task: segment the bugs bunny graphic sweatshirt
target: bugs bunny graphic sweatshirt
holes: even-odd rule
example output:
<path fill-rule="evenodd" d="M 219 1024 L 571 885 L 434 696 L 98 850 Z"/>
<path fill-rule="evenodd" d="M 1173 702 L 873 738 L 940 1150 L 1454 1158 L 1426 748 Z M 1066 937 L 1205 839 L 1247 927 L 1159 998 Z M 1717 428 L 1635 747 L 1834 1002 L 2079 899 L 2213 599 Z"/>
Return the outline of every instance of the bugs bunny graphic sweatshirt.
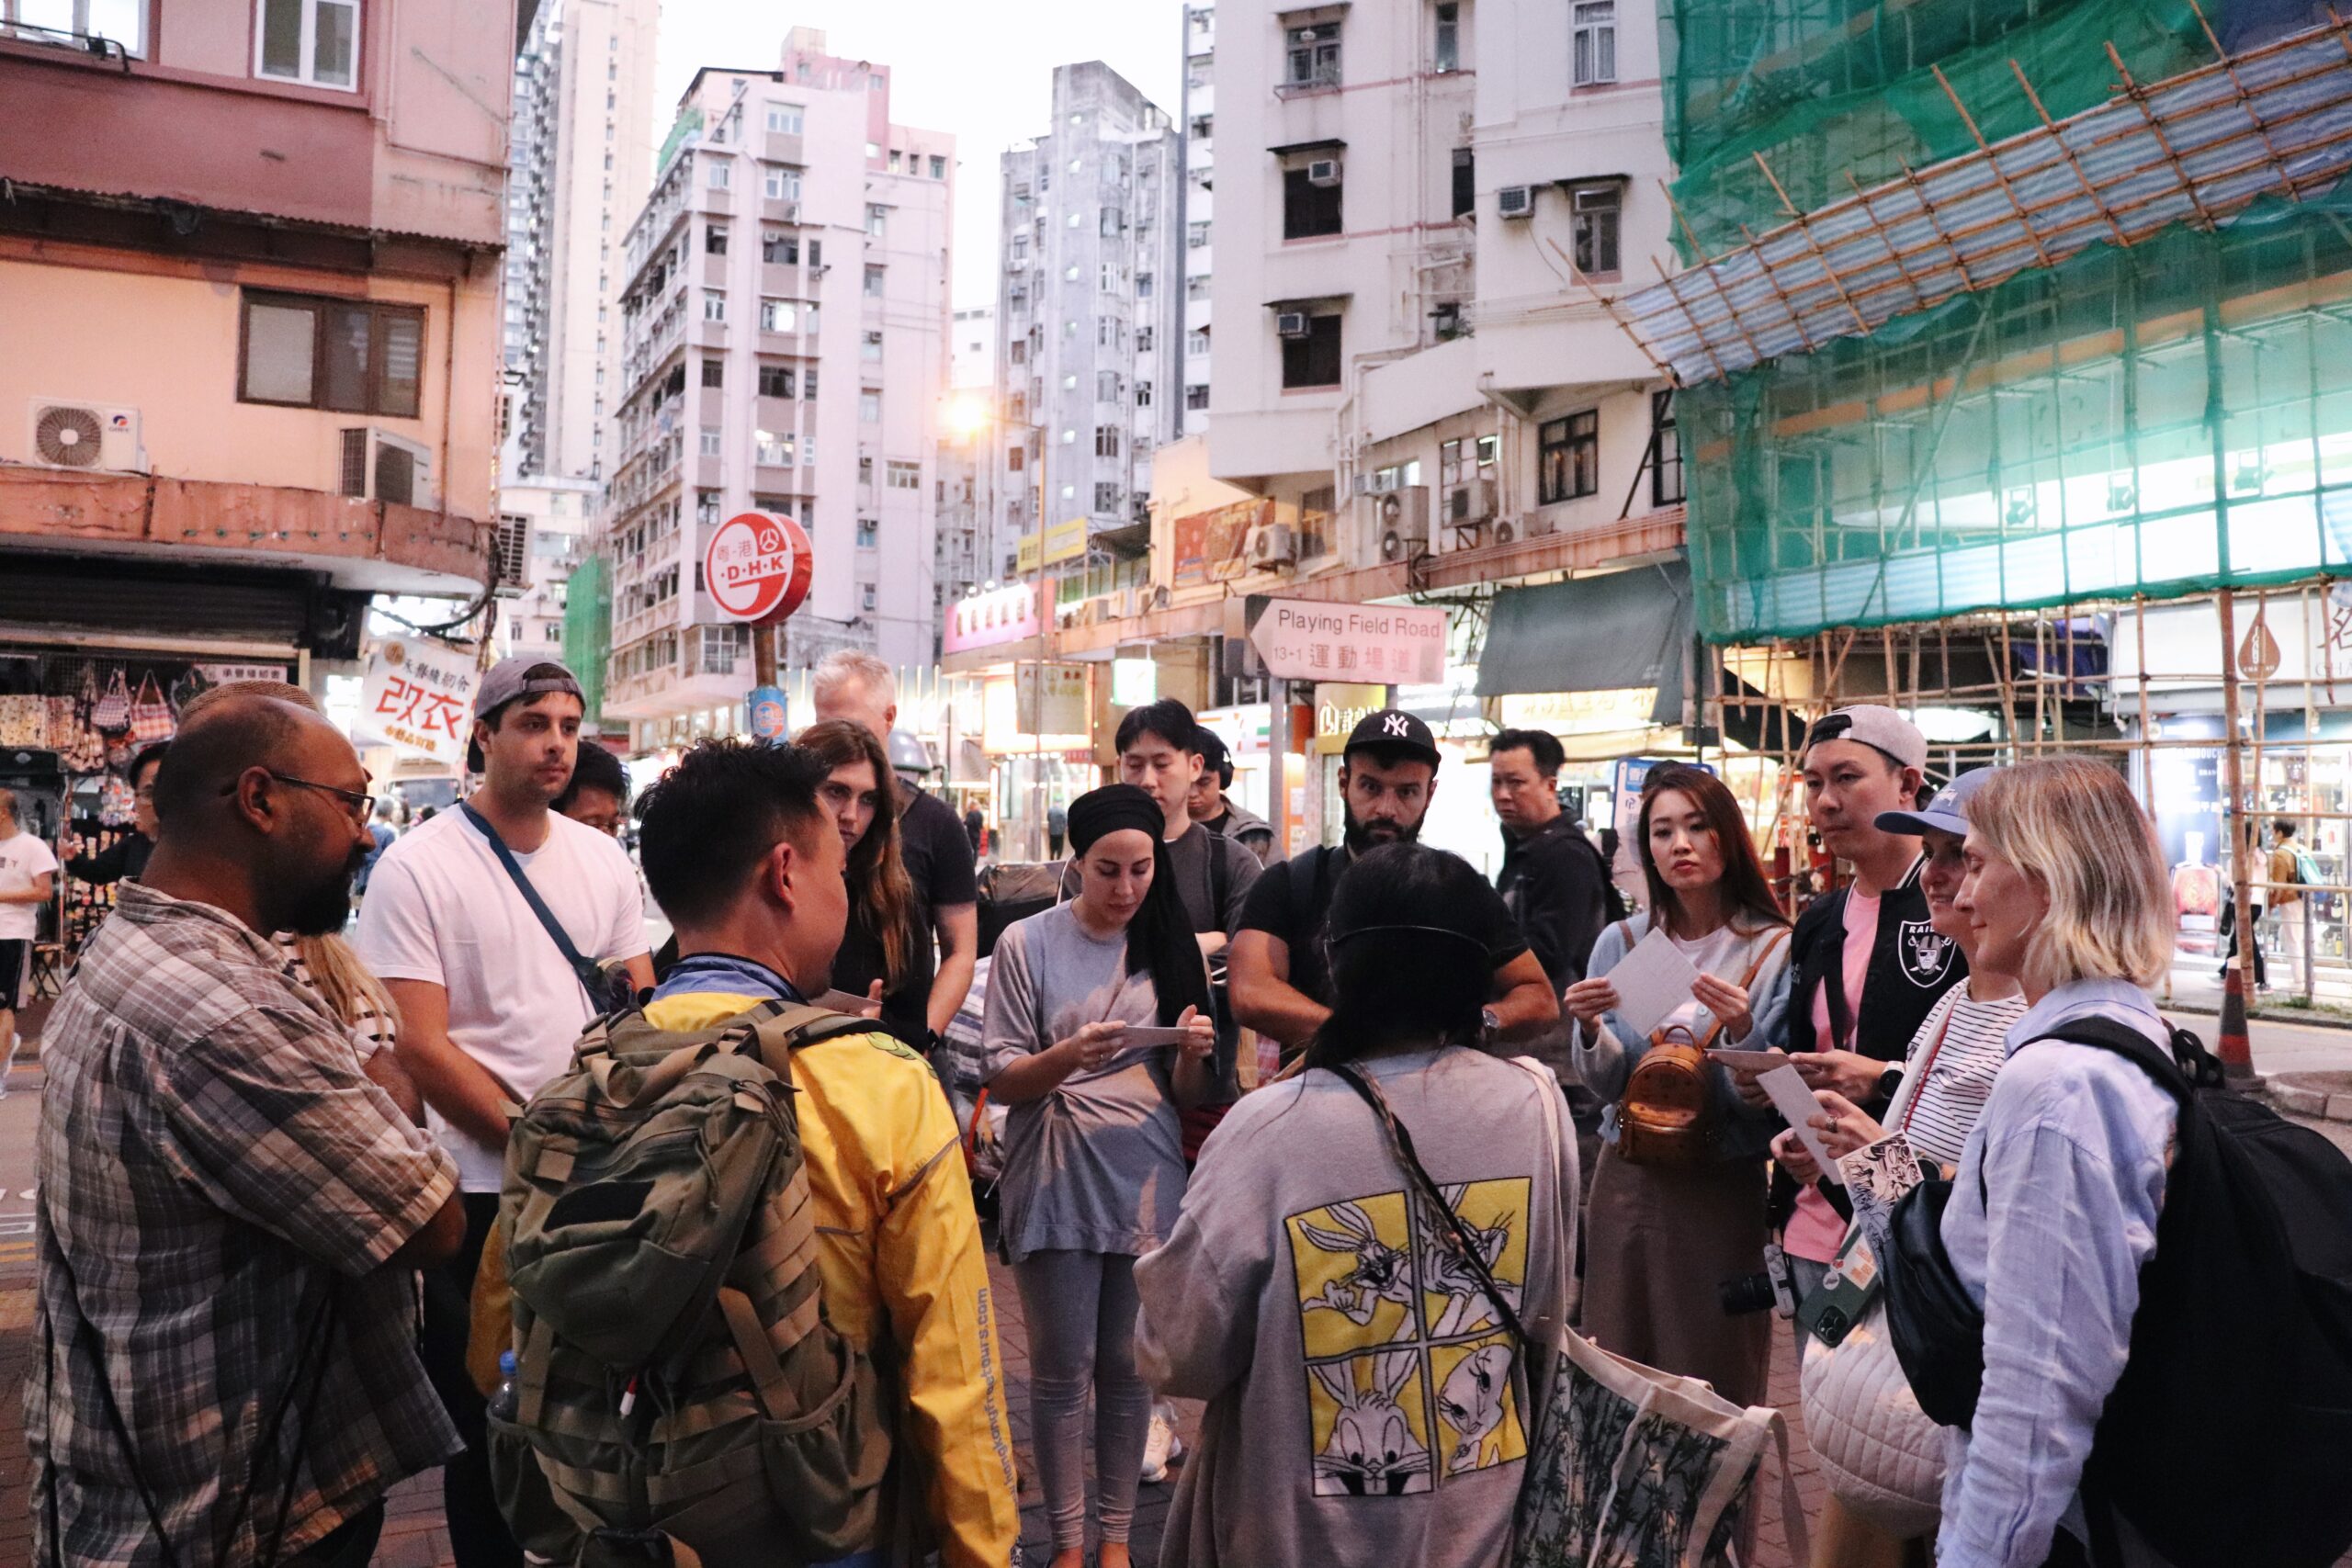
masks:
<path fill-rule="evenodd" d="M 1208 1401 L 1198 1450 L 1184 1468 L 1169 1519 L 1164 1561 L 1197 1565 L 1307 1562 L 1470 1568 L 1500 1561 L 1535 1419 L 1527 1363 L 1473 1271 L 1445 1241 L 1369 1108 L 1337 1077 L 1320 1070 L 1246 1095 L 1206 1143 L 1168 1244 L 1137 1262 L 1139 1365 L 1162 1393 Z M 1576 1149 L 1557 1081 L 1539 1065 L 1454 1046 L 1365 1063 L 1511 1307 L 1539 1339 L 1555 1331 L 1567 1307 L 1577 1187 Z"/>

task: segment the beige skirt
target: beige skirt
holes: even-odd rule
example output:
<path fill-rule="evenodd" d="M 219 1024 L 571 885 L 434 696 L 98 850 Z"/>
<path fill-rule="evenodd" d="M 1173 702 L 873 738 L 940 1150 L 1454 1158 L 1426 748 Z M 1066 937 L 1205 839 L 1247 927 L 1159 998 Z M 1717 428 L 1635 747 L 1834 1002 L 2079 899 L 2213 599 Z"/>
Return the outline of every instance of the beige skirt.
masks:
<path fill-rule="evenodd" d="M 1586 1214 L 1583 1331 L 1605 1348 L 1656 1369 L 1706 1380 L 1725 1398 L 1754 1406 L 1767 1402 L 1772 1315 L 1769 1311 L 1727 1317 L 1721 1309 L 1718 1284 L 1760 1271 L 1768 1236 L 1763 1159 L 1718 1160 L 1693 1167 L 1636 1166 L 1622 1160 L 1610 1144 L 1599 1160 Z"/>

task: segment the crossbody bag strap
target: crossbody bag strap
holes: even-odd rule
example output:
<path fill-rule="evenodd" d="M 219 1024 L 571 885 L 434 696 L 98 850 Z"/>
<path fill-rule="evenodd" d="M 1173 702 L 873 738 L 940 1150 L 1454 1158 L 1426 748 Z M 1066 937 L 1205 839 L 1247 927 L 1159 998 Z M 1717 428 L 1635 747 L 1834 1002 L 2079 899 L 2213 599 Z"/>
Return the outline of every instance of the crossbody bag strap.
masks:
<path fill-rule="evenodd" d="M 1785 931 L 1776 931 L 1771 934 L 1750 964 L 1738 984 L 1744 993 L 1750 990 L 1762 968 L 1788 934 Z M 1724 1020 L 1715 1016 L 1706 1036 L 1696 1043 L 1703 1051 L 1713 1046 L 1724 1028 Z"/>
<path fill-rule="evenodd" d="M 1396 1116 L 1381 1091 L 1352 1065 L 1343 1064 L 1333 1070 L 1363 1099 L 1385 1129 L 1393 1153 L 1442 1227 L 1450 1247 L 1478 1281 L 1501 1320 L 1518 1342 L 1524 1346 L 1531 1342 L 1518 1314 L 1508 1302 L 1482 1256 L 1469 1239 L 1464 1224 L 1419 1160 L 1408 1131 Z"/>
<path fill-rule="evenodd" d="M 538 893 L 493 825 L 468 802 L 459 802 L 460 809 L 490 844 L 502 866 L 593 1001 L 600 1004 L 599 985 L 591 981 L 600 972 L 583 957 Z"/>

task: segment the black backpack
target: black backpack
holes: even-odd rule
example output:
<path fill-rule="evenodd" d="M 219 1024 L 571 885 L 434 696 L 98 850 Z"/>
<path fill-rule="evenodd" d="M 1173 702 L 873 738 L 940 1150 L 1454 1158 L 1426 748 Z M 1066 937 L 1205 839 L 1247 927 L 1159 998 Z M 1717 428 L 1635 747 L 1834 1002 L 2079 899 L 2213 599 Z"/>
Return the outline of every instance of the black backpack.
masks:
<path fill-rule="evenodd" d="M 2049 1037 L 2114 1052 L 2134 1062 L 2177 1099 L 2180 1112 L 2154 1255 L 2143 1269 L 2125 1371 L 2102 1411 L 2082 1482 L 2094 1563 L 2117 1562 L 2110 1508 L 2177 1568 L 2329 1568 L 2352 1540 L 2352 1164 L 2328 1139 L 2224 1087 L 2220 1064 L 2193 1034 L 2175 1029 L 2170 1057 L 2128 1023 L 2098 1018 L 2075 1020 Z M 1941 1425 L 1968 1426 L 1981 1388 L 1984 1322 L 1952 1271 L 1938 1225 L 1950 1183 L 1917 1188 L 1897 1211 L 1886 1294 L 1890 1337 L 1924 1411 Z"/>

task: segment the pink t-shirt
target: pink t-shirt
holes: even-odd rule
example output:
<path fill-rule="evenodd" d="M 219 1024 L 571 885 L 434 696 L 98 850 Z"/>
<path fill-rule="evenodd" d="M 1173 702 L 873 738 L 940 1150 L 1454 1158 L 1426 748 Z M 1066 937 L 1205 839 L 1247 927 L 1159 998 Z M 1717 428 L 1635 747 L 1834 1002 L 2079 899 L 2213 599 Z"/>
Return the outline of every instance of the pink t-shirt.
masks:
<path fill-rule="evenodd" d="M 1799 1194 L 1796 1209 L 1785 1231 L 1782 1246 L 1789 1255 L 1821 1263 L 1832 1261 L 1848 1226 L 1815 1187 L 1808 1185 Z M 1858 1015 L 1878 930 L 1881 897 L 1849 889 L 1844 909 L 1843 982 L 1851 1015 Z M 1826 983 L 1816 989 L 1813 1001 L 1813 1025 L 1816 1045 L 1850 1048 L 1851 1042 L 1834 1039 L 1828 1004 L 1828 987 Z"/>

